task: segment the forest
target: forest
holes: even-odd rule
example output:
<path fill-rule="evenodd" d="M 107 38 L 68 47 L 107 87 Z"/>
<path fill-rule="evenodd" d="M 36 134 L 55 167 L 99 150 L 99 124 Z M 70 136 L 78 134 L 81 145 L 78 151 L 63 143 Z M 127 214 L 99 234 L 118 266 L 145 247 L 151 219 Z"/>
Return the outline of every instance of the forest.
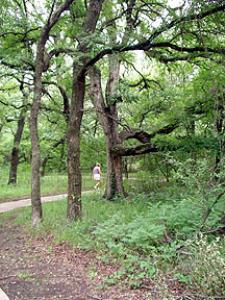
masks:
<path fill-rule="evenodd" d="M 0 11 L 0 236 L 0 285 L 12 300 L 92 299 L 97 300 L 180 300 L 225 299 L 225 79 L 225 0 L 2 0 Z M 28 266 L 33 258 L 31 243 L 40 243 L 55 256 L 59 248 L 65 256 L 75 253 L 81 260 L 62 267 L 74 274 L 63 280 L 69 285 L 57 291 L 59 281 L 55 280 L 52 289 L 41 279 L 37 264 L 32 273 Z M 87 292 L 79 298 L 73 281 L 80 271 L 96 288 L 94 296 Z M 19 255 L 15 249 L 19 240 L 19 247 L 28 247 L 31 251 L 29 259 Z M 98 189 L 92 173 L 96 164 L 100 166 L 101 178 Z M 12 206 L 30 198 L 30 205 L 17 209 Z M 28 265 L 14 264 L 13 257 L 21 256 Z M 56 259 L 54 270 L 62 276 Z M 81 271 L 75 267 L 87 260 Z M 11 277 L 16 278 L 17 283 L 13 289 Z M 44 262 L 44 270 L 50 275 L 49 270 Z M 33 288 L 33 296 L 27 292 Z M 61 197 L 61 201 L 55 201 L 57 196 Z M 42 296 L 38 286 L 43 288 Z"/>

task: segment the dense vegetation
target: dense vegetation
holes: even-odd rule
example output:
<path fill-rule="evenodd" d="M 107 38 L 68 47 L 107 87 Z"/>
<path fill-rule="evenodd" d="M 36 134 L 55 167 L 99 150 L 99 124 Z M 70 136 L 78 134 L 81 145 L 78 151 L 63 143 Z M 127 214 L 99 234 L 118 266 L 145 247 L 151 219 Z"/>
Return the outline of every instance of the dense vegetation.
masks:
<path fill-rule="evenodd" d="M 225 46 L 224 32 L 225 28 L 225 1 L 208 1 L 192 0 L 184 1 L 102 0 L 28 1 L 20 0 L 14 1 L 4 0 L 0 10 L 0 106 L 0 201 L 32 196 L 32 214 L 28 208 L 20 211 L 17 222 L 30 225 L 30 217 L 36 234 L 53 234 L 57 241 L 65 241 L 82 248 L 96 250 L 105 262 L 116 262 L 120 266 L 114 276 L 106 279 L 108 285 L 123 279 L 133 287 L 143 286 L 148 281 L 153 280 L 157 284 L 161 299 L 172 299 L 165 279 L 177 280 L 187 288 L 187 294 L 198 299 L 225 299 L 225 240 L 225 184 L 224 154 L 225 114 L 225 66 L 224 62 Z M 92 192 L 81 197 L 81 191 L 92 190 L 91 171 L 96 162 L 101 163 L 104 176 L 100 193 Z M 54 194 L 68 192 L 67 202 L 44 204 L 42 215 L 41 195 Z"/>

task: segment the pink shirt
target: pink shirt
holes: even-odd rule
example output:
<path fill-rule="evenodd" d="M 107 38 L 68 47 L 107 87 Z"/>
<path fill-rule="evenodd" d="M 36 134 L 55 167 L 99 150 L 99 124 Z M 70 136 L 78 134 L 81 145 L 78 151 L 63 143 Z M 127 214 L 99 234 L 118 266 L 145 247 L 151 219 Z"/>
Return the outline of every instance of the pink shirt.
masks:
<path fill-rule="evenodd" d="M 100 171 L 100 167 L 99 166 L 95 166 L 93 170 L 93 175 L 100 174 L 101 172 Z"/>

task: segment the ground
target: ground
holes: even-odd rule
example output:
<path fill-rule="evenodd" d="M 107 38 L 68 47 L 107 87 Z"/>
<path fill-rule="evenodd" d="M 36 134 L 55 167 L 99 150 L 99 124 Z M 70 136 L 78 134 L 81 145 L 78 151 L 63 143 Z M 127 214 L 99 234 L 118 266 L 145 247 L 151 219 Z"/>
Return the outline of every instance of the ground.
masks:
<path fill-rule="evenodd" d="M 103 286 L 104 278 L 116 270 L 116 266 L 106 265 L 98 260 L 95 253 L 74 248 L 66 244 L 55 244 L 51 237 L 44 239 L 30 236 L 22 226 L 15 225 L 12 218 L 3 221 L 0 225 L 0 285 L 11 300 L 47 300 L 60 299 L 65 300 L 69 299 L 78 300 L 148 300 L 149 289 L 145 289 L 133 290 L 128 287 L 121 285 L 106 287 Z"/>

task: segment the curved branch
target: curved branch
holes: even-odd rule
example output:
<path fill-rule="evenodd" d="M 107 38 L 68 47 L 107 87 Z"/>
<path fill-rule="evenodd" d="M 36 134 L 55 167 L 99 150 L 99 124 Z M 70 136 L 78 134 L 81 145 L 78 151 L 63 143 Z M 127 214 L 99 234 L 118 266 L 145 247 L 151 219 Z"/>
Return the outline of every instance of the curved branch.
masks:
<path fill-rule="evenodd" d="M 119 136 L 122 142 L 129 139 L 135 139 L 139 141 L 144 144 L 150 142 L 150 140 L 158 134 L 168 134 L 175 130 L 179 125 L 179 122 L 176 122 L 172 124 L 169 124 L 163 127 L 152 133 L 148 133 L 143 130 L 139 129 L 133 129 L 129 128 L 129 130 L 125 130 L 121 132 L 120 132 Z"/>
<path fill-rule="evenodd" d="M 153 153 L 161 151 L 156 146 L 151 143 L 147 143 L 149 144 L 140 145 L 135 147 L 114 147 L 112 150 L 113 153 L 120 156 L 134 156 L 149 153 Z"/>
<path fill-rule="evenodd" d="M 123 44 L 117 45 L 111 48 L 106 48 L 99 52 L 96 56 L 89 60 L 80 72 L 80 76 L 83 76 L 87 72 L 88 68 L 92 66 L 105 56 L 111 54 L 131 51 L 138 50 L 148 51 L 154 48 L 169 48 L 179 52 L 188 52 L 192 53 L 199 52 L 208 53 L 206 52 L 221 54 L 225 54 L 225 48 L 215 48 L 215 49 L 207 47 L 198 47 L 200 46 L 192 47 L 181 47 L 171 43 L 167 41 L 163 42 L 153 43 L 153 40 L 162 33 L 172 28 L 181 23 L 188 22 L 195 20 L 200 20 L 206 17 L 216 13 L 221 12 L 225 10 L 225 4 L 222 4 L 206 11 L 202 12 L 198 14 L 194 14 L 183 17 L 178 18 L 174 20 L 169 23 L 162 26 L 153 33 L 152 33 L 148 39 L 143 42 L 132 45 L 127 46 Z"/>

